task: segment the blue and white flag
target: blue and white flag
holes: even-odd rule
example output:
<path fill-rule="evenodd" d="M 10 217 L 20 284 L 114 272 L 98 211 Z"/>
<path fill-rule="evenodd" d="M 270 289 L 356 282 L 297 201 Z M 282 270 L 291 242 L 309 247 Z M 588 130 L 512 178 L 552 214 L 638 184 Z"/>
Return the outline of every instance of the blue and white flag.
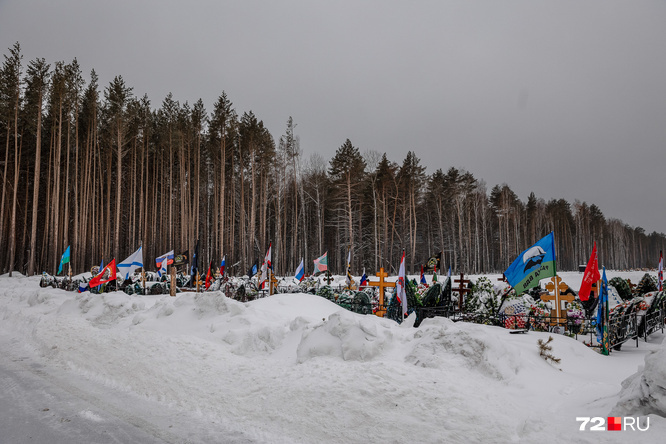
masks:
<path fill-rule="evenodd" d="M 143 267 L 142 247 L 140 246 L 138 250 L 121 262 L 117 264 L 117 268 L 118 268 L 123 279 L 127 280 L 131 274 L 133 274 L 136 269 Z"/>
<path fill-rule="evenodd" d="M 172 264 L 174 260 L 174 250 L 171 251 L 163 255 L 156 258 L 156 265 L 158 268 L 158 274 L 161 278 L 162 272 L 166 273 L 168 265 Z"/>
<path fill-rule="evenodd" d="M 304 260 L 302 259 L 300 264 L 297 269 L 294 277 L 299 281 L 299 282 L 303 280 L 304 276 Z"/>
<path fill-rule="evenodd" d="M 552 231 L 551 233 L 539 240 L 531 247 L 520 254 L 504 273 L 507 280 L 512 287 L 516 290 L 516 294 L 521 294 L 530 289 L 539 285 L 540 280 L 548 277 L 552 277 L 556 275 L 556 254 L 554 242 L 554 235 Z"/>

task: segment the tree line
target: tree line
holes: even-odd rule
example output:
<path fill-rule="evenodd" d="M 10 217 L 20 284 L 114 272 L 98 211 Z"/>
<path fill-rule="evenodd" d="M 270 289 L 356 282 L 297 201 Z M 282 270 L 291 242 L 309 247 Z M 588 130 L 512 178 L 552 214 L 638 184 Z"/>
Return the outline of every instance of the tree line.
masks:
<path fill-rule="evenodd" d="M 520 252 L 551 231 L 555 232 L 559 270 L 571 270 L 586 262 L 596 240 L 601 264 L 616 269 L 656 266 L 666 235 L 629 226 L 618 219 L 607 218 L 596 205 L 559 199 L 546 201 L 532 194 L 523 203 L 506 183 L 491 187 L 461 168 L 449 167 L 428 174 L 415 152 L 409 151 L 399 163 L 376 151 L 362 151 L 347 139 L 329 160 L 317 154 L 304 158 L 293 118 L 287 118 L 284 133 L 276 140 L 253 111 L 238 112 L 224 91 L 207 112 L 203 100 L 180 103 L 169 93 L 156 108 L 146 95 L 137 98 L 120 74 L 103 87 L 93 69 L 86 81 L 77 60 L 49 64 L 42 57 L 24 64 L 18 42 L 5 54 L 0 77 L 0 171 L 2 182 L 0 201 L 0 272 L 18 271 L 30 275 L 43 271 L 54 272 L 66 247 L 71 244 L 71 261 L 75 274 L 114 257 L 120 261 L 142 245 L 148 270 L 154 258 L 170 250 L 191 253 L 199 243 L 200 269 L 226 255 L 228 271 L 240 276 L 263 257 L 270 241 L 273 246 L 273 262 L 277 274 L 289 274 L 305 257 L 306 271 L 312 273 L 312 260 L 328 250 L 330 270 L 343 273 L 351 250 L 353 272 L 397 269 L 403 249 L 406 253 L 408 270 L 414 274 L 433 255 L 441 254 L 444 266 L 456 272 L 473 273 L 502 272 Z"/>

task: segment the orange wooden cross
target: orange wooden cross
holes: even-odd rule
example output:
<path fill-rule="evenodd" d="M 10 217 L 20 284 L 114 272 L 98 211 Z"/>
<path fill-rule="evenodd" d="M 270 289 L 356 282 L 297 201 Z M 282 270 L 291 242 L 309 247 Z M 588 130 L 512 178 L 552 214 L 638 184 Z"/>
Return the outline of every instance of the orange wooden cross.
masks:
<path fill-rule="evenodd" d="M 542 295 L 541 298 L 544 302 L 554 301 L 555 309 L 551 311 L 551 320 L 550 324 L 553 325 L 564 323 L 562 319 L 566 316 L 562 316 L 562 312 L 566 312 L 566 305 L 562 303 L 571 303 L 575 298 L 575 296 L 571 294 L 561 294 L 562 291 L 566 291 L 569 287 L 566 283 L 562 282 L 562 278 L 558 276 L 555 276 L 544 286 L 547 291 L 552 293 Z"/>
<path fill-rule="evenodd" d="M 270 282 L 269 287 L 269 295 L 273 295 L 276 289 L 277 289 L 278 281 L 274 274 L 273 273 L 269 273 L 270 276 L 269 281 Z"/>
<path fill-rule="evenodd" d="M 368 285 L 376 287 L 379 287 L 379 308 L 375 314 L 380 317 L 384 317 L 386 311 L 384 308 L 384 296 L 385 288 L 389 287 L 395 287 L 395 282 L 386 282 L 385 279 L 388 275 L 382 266 L 376 275 L 379 279 L 379 281 L 372 281 L 368 280 Z"/>

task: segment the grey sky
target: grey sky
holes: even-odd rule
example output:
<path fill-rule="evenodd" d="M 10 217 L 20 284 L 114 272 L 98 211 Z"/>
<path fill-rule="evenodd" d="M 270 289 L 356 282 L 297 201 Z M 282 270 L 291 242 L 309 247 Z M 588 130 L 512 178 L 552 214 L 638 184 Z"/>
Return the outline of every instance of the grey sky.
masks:
<path fill-rule="evenodd" d="M 239 113 L 252 110 L 277 139 L 284 133 L 288 116 L 293 116 L 305 155 L 318 151 L 328 159 L 348 137 L 358 149 L 385 152 L 391 160 L 401 163 L 408 150 L 413 150 L 432 174 L 437 168 L 464 167 L 489 186 L 506 182 L 524 202 L 531 191 L 543 199 L 560 198 L 596 203 L 607 216 L 650 231 L 666 232 L 665 168 L 666 126 L 666 3 L 661 1 L 387 1 L 104 1 L 82 0 L 51 1 L 0 0 L 0 46 L 2 53 L 19 40 L 26 63 L 36 57 L 69 62 L 76 56 L 86 74 L 94 67 L 103 89 L 119 73 L 139 97 L 146 93 L 156 108 L 170 91 L 180 103 L 202 98 L 208 111 L 224 89 Z"/>

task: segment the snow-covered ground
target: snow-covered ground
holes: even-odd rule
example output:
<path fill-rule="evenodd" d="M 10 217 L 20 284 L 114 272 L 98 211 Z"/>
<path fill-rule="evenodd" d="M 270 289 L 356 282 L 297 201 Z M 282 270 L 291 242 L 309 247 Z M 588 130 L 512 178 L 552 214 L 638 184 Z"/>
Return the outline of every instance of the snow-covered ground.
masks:
<path fill-rule="evenodd" d="M 143 442 L 382 443 L 425 442 L 429 443 L 578 442 L 662 442 L 666 433 L 666 345 L 660 332 L 650 336 L 648 342 L 629 343 L 606 358 L 572 338 L 554 334 L 552 354 L 562 361 L 553 365 L 539 357 L 537 339 L 548 339 L 548 333 L 512 334 L 497 327 L 452 322 L 443 318 L 428 319 L 416 330 L 410 317 L 402 326 L 385 319 L 351 313 L 318 296 L 288 293 L 241 304 L 218 293 L 180 293 L 176 296 L 129 296 L 121 292 L 94 295 L 39 287 L 39 277 L 0 277 L 0 284 L 0 442 Z M 606 417 L 611 416 L 641 416 L 643 429 L 649 417 L 649 431 L 581 431 L 577 417 Z M 562 273 L 565 282 L 577 291 L 582 273 Z M 637 283 L 644 272 L 608 273 L 608 279 L 620 275 Z"/>

